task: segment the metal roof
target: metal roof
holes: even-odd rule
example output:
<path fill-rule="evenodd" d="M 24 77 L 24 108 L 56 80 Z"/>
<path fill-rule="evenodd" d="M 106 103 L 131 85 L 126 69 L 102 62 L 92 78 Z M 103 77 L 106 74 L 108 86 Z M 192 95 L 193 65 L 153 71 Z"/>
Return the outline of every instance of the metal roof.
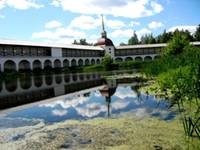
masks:
<path fill-rule="evenodd" d="M 148 48 L 153 48 L 162 47 L 166 47 L 167 45 L 167 43 L 160 43 L 158 44 L 144 44 L 132 45 L 118 46 L 117 45 L 116 49 L 133 49 Z M 199 45 L 200 47 L 200 41 L 195 41 L 197 42 L 190 42 L 190 44 L 195 45 Z"/>
<path fill-rule="evenodd" d="M 69 45 L 56 43 L 55 44 L 49 43 L 33 42 L 28 41 L 24 41 L 8 40 L 4 40 L 0 39 L 0 44 L 11 45 L 27 46 L 31 46 L 44 47 L 61 48 L 77 49 L 88 50 L 103 50 L 103 48 L 97 46 L 93 46 L 77 45 L 72 45 L 74 44 Z"/>

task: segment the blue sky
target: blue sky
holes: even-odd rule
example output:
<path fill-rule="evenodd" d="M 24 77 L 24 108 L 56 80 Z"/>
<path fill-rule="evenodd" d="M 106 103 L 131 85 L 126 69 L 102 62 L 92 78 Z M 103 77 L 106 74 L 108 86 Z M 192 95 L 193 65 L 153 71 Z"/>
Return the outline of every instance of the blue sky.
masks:
<path fill-rule="evenodd" d="M 105 26 L 108 37 L 111 38 L 116 45 L 122 42 L 126 43 L 133 33 L 134 30 L 140 38 L 142 35 L 151 33 L 156 36 L 164 31 L 162 30 L 172 31 L 177 28 L 182 29 L 187 29 L 193 33 L 200 22 L 199 7 L 200 9 L 200 0 L 0 0 L 0 39 L 8 39 L 55 43 L 64 43 L 68 44 L 73 42 L 74 39 L 86 38 L 88 42 L 95 43 L 100 36 L 101 28 L 101 19 L 100 14 L 104 14 Z"/>

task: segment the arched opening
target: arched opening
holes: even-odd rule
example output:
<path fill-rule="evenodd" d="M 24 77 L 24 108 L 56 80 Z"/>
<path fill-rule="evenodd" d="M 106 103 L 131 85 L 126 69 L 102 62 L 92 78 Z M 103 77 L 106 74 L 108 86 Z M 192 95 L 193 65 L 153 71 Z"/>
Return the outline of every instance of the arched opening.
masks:
<path fill-rule="evenodd" d="M 40 61 L 39 60 L 35 60 L 33 63 L 33 70 L 38 69 L 42 69 L 42 65 Z"/>
<path fill-rule="evenodd" d="M 122 62 L 124 60 L 121 58 L 116 58 L 115 61 L 118 62 Z"/>
<path fill-rule="evenodd" d="M 61 68 L 61 61 L 57 59 L 54 61 L 54 68 Z"/>
<path fill-rule="evenodd" d="M 71 61 L 71 65 L 72 67 L 76 66 L 76 60 L 74 59 Z"/>
<path fill-rule="evenodd" d="M 44 69 L 51 69 L 52 67 L 52 62 L 49 60 L 45 60 L 44 65 Z"/>
<path fill-rule="evenodd" d="M 82 82 L 84 80 L 84 76 L 85 75 L 81 74 L 80 73 L 79 78 Z"/>
<path fill-rule="evenodd" d="M 7 60 L 4 64 L 4 70 L 7 71 L 16 71 L 16 66 L 15 62 L 11 60 Z"/>
<path fill-rule="evenodd" d="M 42 76 L 34 76 L 34 85 L 37 87 L 41 87 L 43 83 L 43 79 Z"/>
<path fill-rule="evenodd" d="M 132 61 L 134 59 L 131 57 L 127 57 L 126 56 L 125 61 Z"/>
<path fill-rule="evenodd" d="M 5 84 L 6 90 L 10 92 L 14 92 L 17 88 L 17 80 L 5 80 Z"/>
<path fill-rule="evenodd" d="M 56 75 L 55 78 L 56 83 L 59 84 L 62 82 L 62 76 L 60 75 Z"/>
<path fill-rule="evenodd" d="M 135 61 L 140 62 L 142 61 L 142 57 L 137 57 L 136 56 Z"/>
<path fill-rule="evenodd" d="M 146 56 L 144 59 L 144 61 L 151 61 L 152 59 L 152 57 L 150 56 Z"/>
<path fill-rule="evenodd" d="M 86 66 L 90 65 L 90 63 L 89 59 L 87 59 L 86 58 L 85 63 Z"/>
<path fill-rule="evenodd" d="M 96 62 L 98 64 L 100 64 L 100 59 L 97 59 Z"/>
<path fill-rule="evenodd" d="M 30 88 L 32 84 L 31 81 L 31 77 L 29 76 L 24 76 L 26 77 L 21 77 L 20 80 L 20 87 L 25 90 L 29 89 Z"/>
<path fill-rule="evenodd" d="M 77 74 L 73 74 L 72 77 L 72 79 L 73 81 L 77 81 Z"/>
<path fill-rule="evenodd" d="M 64 76 L 64 80 L 67 84 L 70 80 L 70 75 L 68 74 Z"/>
<path fill-rule="evenodd" d="M 69 60 L 65 59 L 63 62 L 63 67 L 65 68 L 69 67 Z"/>
<path fill-rule="evenodd" d="M 92 66 L 93 65 L 95 64 L 95 60 L 93 58 L 91 61 Z"/>
<path fill-rule="evenodd" d="M 79 66 L 83 66 L 83 60 L 81 59 L 79 59 L 78 64 Z"/>
<path fill-rule="evenodd" d="M 22 60 L 19 64 L 19 70 L 23 71 L 28 70 L 30 70 L 30 63 L 26 60 Z"/>
<path fill-rule="evenodd" d="M 45 81 L 46 85 L 50 85 L 48 86 L 52 85 L 53 81 L 53 79 L 52 75 L 49 75 L 45 76 Z"/>

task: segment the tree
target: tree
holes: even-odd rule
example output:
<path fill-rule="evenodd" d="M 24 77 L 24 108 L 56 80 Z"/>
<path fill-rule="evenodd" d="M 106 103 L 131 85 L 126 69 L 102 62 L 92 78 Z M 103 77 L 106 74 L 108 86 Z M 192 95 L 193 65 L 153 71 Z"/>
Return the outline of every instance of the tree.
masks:
<path fill-rule="evenodd" d="M 75 39 L 73 43 L 73 44 L 78 45 L 93 45 L 89 43 L 87 43 L 86 39 L 80 39 L 78 43 Z"/>
<path fill-rule="evenodd" d="M 197 28 L 195 33 L 194 34 L 195 41 L 200 41 L 200 23 Z"/>
<path fill-rule="evenodd" d="M 152 34 L 147 34 L 141 37 L 141 43 L 144 44 L 152 44 L 156 43 L 156 41 Z"/>
<path fill-rule="evenodd" d="M 132 37 L 128 40 L 128 45 L 135 45 L 139 43 L 139 41 L 136 33 L 134 32 Z"/>
<path fill-rule="evenodd" d="M 110 70 L 108 69 L 112 66 L 113 60 L 109 54 L 105 54 L 103 58 L 103 62 L 102 63 L 106 69 L 106 70 Z"/>
<path fill-rule="evenodd" d="M 177 55 L 183 52 L 184 48 L 187 46 L 189 46 L 189 41 L 186 36 L 187 35 L 185 35 L 181 33 L 178 30 L 174 32 L 174 34 L 173 39 L 169 42 L 167 47 L 164 52 L 164 55 Z"/>

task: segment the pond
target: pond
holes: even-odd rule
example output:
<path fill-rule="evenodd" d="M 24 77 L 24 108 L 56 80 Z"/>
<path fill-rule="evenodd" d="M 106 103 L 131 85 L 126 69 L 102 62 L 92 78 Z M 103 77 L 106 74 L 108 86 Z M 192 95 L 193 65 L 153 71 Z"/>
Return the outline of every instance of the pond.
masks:
<path fill-rule="evenodd" d="M 0 104 L 0 128 L 21 126 L 37 124 L 37 120 L 43 120 L 45 124 L 49 124 L 67 120 L 84 120 L 99 117 L 119 117 L 128 113 L 141 118 L 148 116 L 149 117 L 157 117 L 163 120 L 172 120 L 175 116 L 175 112 L 169 109 L 170 103 L 166 100 L 157 100 L 154 96 L 138 92 L 138 88 L 142 84 L 134 79 L 136 78 L 125 77 L 118 79 L 110 79 L 108 80 L 104 79 L 100 73 L 91 73 L 89 74 L 60 74 L 36 76 L 26 76 L 10 81 L 1 81 Z M 117 72 L 112 74 L 118 75 L 121 73 Z"/>

